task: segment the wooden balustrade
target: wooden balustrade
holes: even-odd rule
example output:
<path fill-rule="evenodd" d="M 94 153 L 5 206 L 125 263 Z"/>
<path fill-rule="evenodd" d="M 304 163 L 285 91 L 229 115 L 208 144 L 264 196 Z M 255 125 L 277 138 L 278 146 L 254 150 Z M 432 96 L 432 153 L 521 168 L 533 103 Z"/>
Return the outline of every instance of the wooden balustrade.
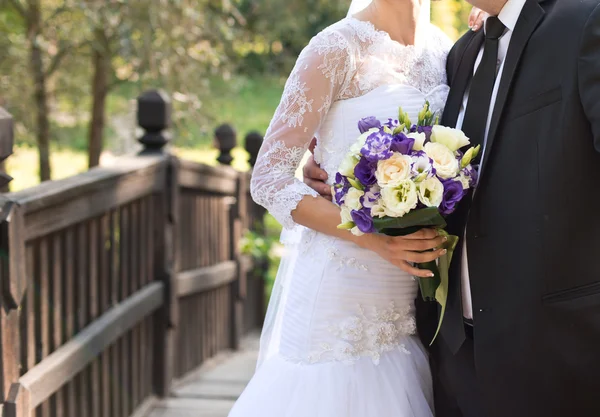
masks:
<path fill-rule="evenodd" d="M 0 195 L 0 307 L 0 391 L 3 417 L 126 417 L 147 406 L 155 397 L 167 395 L 174 380 L 185 375 L 222 350 L 236 348 L 243 333 L 260 325 L 264 299 L 262 283 L 253 282 L 252 300 L 248 299 L 246 276 L 253 263 L 239 254 L 237 247 L 243 228 L 260 223 L 261 212 L 248 197 L 249 175 L 226 166 L 210 167 L 178 159 L 163 151 L 171 107 L 163 94 L 151 92 L 140 97 L 138 121 L 146 133 L 140 140 L 146 149 L 137 156 L 121 158 L 113 167 L 95 168 L 86 173 L 64 180 L 49 182 L 18 193 Z"/>

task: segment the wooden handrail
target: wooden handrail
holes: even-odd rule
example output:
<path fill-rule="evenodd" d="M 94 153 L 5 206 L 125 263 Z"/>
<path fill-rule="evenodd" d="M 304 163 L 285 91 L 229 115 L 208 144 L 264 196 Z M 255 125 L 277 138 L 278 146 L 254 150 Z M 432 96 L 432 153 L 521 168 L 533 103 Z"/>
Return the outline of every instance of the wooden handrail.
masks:
<path fill-rule="evenodd" d="M 121 336 L 163 304 L 163 283 L 156 282 L 147 286 L 130 297 L 125 301 L 116 305 L 80 332 L 70 341 L 51 354 L 20 378 L 17 383 L 28 392 L 30 408 L 35 408 L 57 391 L 88 365 L 99 354 Z M 15 404 L 16 399 L 9 397 L 7 403 L 9 407 Z M 20 392 L 16 387 L 12 392 Z"/>
<path fill-rule="evenodd" d="M 71 417 L 129 416 L 149 398 L 169 395 L 173 381 L 191 371 L 222 350 L 236 348 L 243 333 L 260 326 L 264 299 L 262 277 L 254 276 L 253 260 L 238 252 L 243 230 L 259 223 L 263 213 L 249 198 L 249 173 L 240 173 L 228 166 L 213 167 L 179 159 L 161 149 L 169 140 L 163 132 L 169 125 L 170 106 L 164 94 L 151 92 L 140 97 L 139 123 L 146 130 L 140 141 L 146 147 L 139 155 L 120 158 L 111 167 L 102 167 L 61 181 L 47 182 L 23 191 L 0 195 L 0 305 L 0 367 L 3 373 L 0 382 L 0 417 L 64 416 Z"/>

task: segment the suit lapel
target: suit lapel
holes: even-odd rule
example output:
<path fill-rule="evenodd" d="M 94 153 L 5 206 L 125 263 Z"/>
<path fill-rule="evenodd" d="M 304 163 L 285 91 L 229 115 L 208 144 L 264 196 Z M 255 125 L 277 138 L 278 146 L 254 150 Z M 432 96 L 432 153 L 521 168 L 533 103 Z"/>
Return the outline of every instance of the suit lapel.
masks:
<path fill-rule="evenodd" d="M 487 139 L 485 155 L 484 154 L 480 176 L 482 177 L 492 152 L 492 146 L 496 136 L 498 128 L 512 83 L 514 77 L 523 52 L 530 38 L 545 14 L 544 10 L 538 3 L 542 1 L 529 0 L 525 4 L 518 21 L 511 39 L 503 70 Z"/>
<path fill-rule="evenodd" d="M 464 51 L 455 74 L 442 118 L 442 124 L 446 126 L 455 127 L 466 90 L 473 75 L 475 62 L 485 38 L 482 29 L 473 36 Z"/>

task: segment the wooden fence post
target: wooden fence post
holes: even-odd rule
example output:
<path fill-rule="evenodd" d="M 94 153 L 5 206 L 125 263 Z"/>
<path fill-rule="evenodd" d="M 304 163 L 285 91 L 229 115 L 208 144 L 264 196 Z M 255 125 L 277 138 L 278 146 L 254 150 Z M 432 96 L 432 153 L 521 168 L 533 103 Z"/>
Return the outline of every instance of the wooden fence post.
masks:
<path fill-rule="evenodd" d="M 253 131 L 247 134 L 245 138 L 245 149 L 249 155 L 249 163 L 251 167 L 255 166 L 259 152 L 263 142 L 263 137 L 259 132 Z"/>
<path fill-rule="evenodd" d="M 21 315 L 26 311 L 22 308 L 26 294 L 25 249 L 24 225 L 22 212 L 18 206 L 4 196 L 0 196 L 0 330 L 0 395 L 0 401 L 14 400 L 15 404 L 20 404 L 19 415 L 28 415 L 29 411 L 27 398 L 27 394 L 18 385 L 17 381 L 21 374 L 21 336 L 20 329 Z M 12 154 L 13 142 L 13 123 L 12 116 L 0 107 L 0 161 L 3 161 Z M 13 179 L 1 171 L 0 176 L 0 191 L 8 191 L 8 183 Z M 13 410 L 10 405 L 2 410 L 4 416 L 10 416 L 12 412 L 17 413 L 17 409 Z"/>
<path fill-rule="evenodd" d="M 239 247 L 239 242 L 242 236 L 243 229 L 242 218 L 242 212 L 244 207 L 243 184 L 245 176 L 243 173 L 238 173 L 235 197 L 229 207 L 229 222 L 230 244 L 229 252 L 231 258 L 236 264 L 236 279 L 231 285 L 231 303 L 230 344 L 233 349 L 239 349 L 243 330 L 244 299 L 246 294 L 246 277 L 244 269 L 242 268 Z M 232 125 L 224 124 L 215 129 L 215 145 L 220 151 L 217 161 L 224 165 L 231 165 L 233 158 L 230 151 L 237 145 L 236 132 Z"/>
<path fill-rule="evenodd" d="M 171 108 L 170 99 L 165 93 L 153 90 L 143 93 L 138 99 L 138 112 L 137 117 L 139 126 L 144 129 L 144 134 L 139 140 L 144 148 L 139 155 L 150 155 L 163 154 L 167 163 L 165 192 L 154 196 L 155 225 L 148 225 L 153 228 L 155 246 L 154 251 L 154 278 L 164 283 L 165 290 L 163 307 L 156 312 L 154 319 L 156 356 L 154 362 L 153 376 L 155 392 L 160 396 L 165 396 L 169 394 L 174 373 L 175 329 L 178 323 L 178 311 L 175 281 L 178 268 L 175 254 L 177 241 L 176 237 L 178 212 L 177 159 L 165 151 L 164 147 L 170 140 L 168 134 L 165 130 L 169 128 L 171 123 Z"/>
<path fill-rule="evenodd" d="M 0 192 L 8 192 L 9 190 L 8 184 L 13 179 L 5 173 L 5 161 L 13 152 L 14 135 L 13 122 L 13 118 L 4 108 L 0 107 Z"/>
<path fill-rule="evenodd" d="M 255 307 L 252 312 L 252 318 L 250 321 L 255 326 L 261 326 L 265 318 L 266 308 L 265 280 L 269 267 L 269 260 L 267 259 L 257 265 L 253 265 L 252 272 L 252 283 L 250 284 L 250 276 L 248 279 L 249 285 L 253 286 L 253 293 L 255 297 Z M 251 230 L 260 234 L 265 234 L 264 218 L 266 211 L 263 207 L 253 202 L 250 193 L 251 172 L 247 178 L 248 184 L 246 195 L 247 202 L 246 206 L 246 227 Z M 258 155 L 264 139 L 259 132 L 254 131 L 248 133 L 245 138 L 245 148 L 249 155 L 249 163 L 252 169 L 253 169 L 257 161 Z"/>
<path fill-rule="evenodd" d="M 264 233 L 264 222 L 263 218 L 267 211 L 263 207 L 256 204 L 249 198 L 249 204 L 247 205 L 248 217 L 251 223 L 246 225 L 248 228 L 259 233 Z M 263 142 L 263 136 L 259 133 L 254 131 L 247 134 L 245 138 L 245 148 L 249 155 L 249 163 L 252 169 L 255 166 L 261 146 Z"/>
<path fill-rule="evenodd" d="M 227 124 L 223 124 L 218 127 L 215 131 L 215 146 L 221 151 L 217 159 L 218 162 L 224 165 L 231 165 L 233 158 L 231 151 L 236 147 L 237 143 L 236 131 L 231 125 Z"/>

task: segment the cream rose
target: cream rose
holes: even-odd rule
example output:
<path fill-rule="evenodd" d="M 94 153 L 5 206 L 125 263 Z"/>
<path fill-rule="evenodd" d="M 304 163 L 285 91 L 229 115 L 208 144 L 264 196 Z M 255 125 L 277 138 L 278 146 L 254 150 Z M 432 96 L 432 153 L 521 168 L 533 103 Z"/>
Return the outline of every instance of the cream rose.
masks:
<path fill-rule="evenodd" d="M 444 145 L 439 143 L 428 142 L 424 147 L 425 153 L 435 162 L 433 164 L 437 174 L 440 178 L 447 179 L 453 178 L 458 174 L 459 168 L 459 163 L 453 152 Z"/>
<path fill-rule="evenodd" d="M 429 177 L 422 181 L 418 186 L 418 193 L 419 199 L 425 206 L 430 207 L 439 207 L 443 199 L 444 188 L 442 183 L 435 177 Z"/>
<path fill-rule="evenodd" d="M 355 188 L 350 188 L 347 193 L 344 202 L 345 206 L 351 210 L 360 210 L 362 207 L 360 200 L 363 195 L 364 195 L 364 191 L 359 190 Z"/>
<path fill-rule="evenodd" d="M 424 143 L 426 139 L 426 134 L 424 133 L 413 132 L 406 135 L 409 138 L 411 138 L 415 140 L 413 147 L 414 152 L 415 151 L 419 151 L 423 150 Z"/>
<path fill-rule="evenodd" d="M 412 161 L 409 156 L 395 153 L 388 159 L 379 161 L 376 172 L 376 176 L 377 182 L 380 187 L 394 187 L 399 185 L 402 181 L 407 179 L 410 176 Z"/>
<path fill-rule="evenodd" d="M 432 142 L 441 144 L 445 146 L 453 152 L 455 152 L 461 148 L 470 144 L 469 138 L 460 130 L 438 125 L 432 127 L 431 140 Z"/>
<path fill-rule="evenodd" d="M 392 217 L 401 217 L 417 206 L 418 200 L 417 190 L 415 183 L 410 180 L 404 180 L 396 187 L 387 187 L 382 189 L 381 193 L 386 215 Z"/>

